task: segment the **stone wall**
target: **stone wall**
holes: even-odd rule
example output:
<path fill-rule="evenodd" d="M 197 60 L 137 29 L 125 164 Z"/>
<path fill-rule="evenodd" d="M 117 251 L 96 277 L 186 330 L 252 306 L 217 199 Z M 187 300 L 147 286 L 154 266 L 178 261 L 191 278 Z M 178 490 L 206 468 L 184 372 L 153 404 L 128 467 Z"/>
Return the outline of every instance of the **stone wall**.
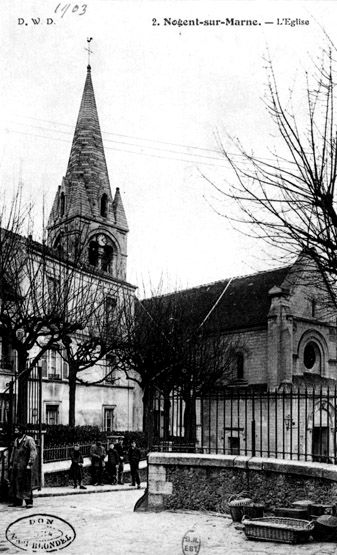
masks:
<path fill-rule="evenodd" d="M 148 459 L 148 495 L 147 506 L 149 510 L 175 509 L 206 510 L 221 512 L 228 512 L 228 503 L 232 495 L 243 493 L 257 502 L 264 502 L 267 508 L 290 506 L 293 501 L 308 498 L 315 502 L 337 502 L 337 469 L 331 465 L 320 463 L 306 463 L 287 460 L 218 455 L 207 455 L 164 453 L 151 453 Z"/>
<path fill-rule="evenodd" d="M 241 345 L 239 349 L 244 353 L 244 379 L 250 384 L 257 384 L 266 383 L 268 379 L 267 371 L 268 363 L 267 359 L 268 345 L 267 326 L 265 326 L 252 329 L 242 330 L 236 333 L 232 333 L 229 337 L 233 344 Z"/>

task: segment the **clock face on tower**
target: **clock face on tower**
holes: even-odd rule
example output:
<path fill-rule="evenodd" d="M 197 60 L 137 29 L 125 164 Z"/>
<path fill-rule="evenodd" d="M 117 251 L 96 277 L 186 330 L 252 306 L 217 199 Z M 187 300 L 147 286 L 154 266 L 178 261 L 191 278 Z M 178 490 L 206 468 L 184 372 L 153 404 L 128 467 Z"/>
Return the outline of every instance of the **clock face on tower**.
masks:
<path fill-rule="evenodd" d="M 99 234 L 97 237 L 98 244 L 101 246 L 105 246 L 107 243 L 107 237 L 103 234 Z"/>

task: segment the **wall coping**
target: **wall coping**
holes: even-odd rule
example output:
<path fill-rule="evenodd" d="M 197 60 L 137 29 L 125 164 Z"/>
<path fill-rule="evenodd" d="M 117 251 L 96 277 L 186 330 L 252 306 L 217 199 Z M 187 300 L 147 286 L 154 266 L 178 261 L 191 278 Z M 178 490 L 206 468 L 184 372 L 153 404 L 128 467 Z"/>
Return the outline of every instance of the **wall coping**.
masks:
<path fill-rule="evenodd" d="M 337 467 L 331 464 L 315 462 L 306 462 L 294 460 L 257 457 L 210 454 L 171 453 L 153 452 L 148 454 L 148 462 L 149 466 L 153 465 L 168 466 L 207 466 L 225 468 L 238 468 L 246 470 L 262 471 L 295 474 L 311 477 L 328 479 L 337 482 Z"/>
<path fill-rule="evenodd" d="M 60 472 L 69 471 L 71 464 L 71 459 L 66 460 L 49 462 L 47 463 L 43 463 L 43 474 L 51 474 Z M 91 467 L 91 458 L 88 457 L 84 457 L 84 462 L 83 467 L 86 468 Z M 147 467 L 147 460 L 141 460 L 139 464 L 139 468 L 142 469 Z M 124 472 L 130 472 L 130 467 L 129 463 L 124 463 Z"/>

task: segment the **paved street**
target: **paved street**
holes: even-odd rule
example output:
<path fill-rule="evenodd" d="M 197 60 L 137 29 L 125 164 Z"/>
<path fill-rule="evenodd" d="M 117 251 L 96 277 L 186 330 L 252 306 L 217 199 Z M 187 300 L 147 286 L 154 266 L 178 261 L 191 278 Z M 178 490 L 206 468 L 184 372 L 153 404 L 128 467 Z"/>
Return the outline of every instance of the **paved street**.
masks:
<path fill-rule="evenodd" d="M 24 552 L 20 549 L 14 547 L 5 539 L 5 531 L 8 525 L 20 517 L 42 513 L 47 513 L 64 518 L 75 528 L 77 536 L 72 544 L 61 551 L 68 555 L 76 554 L 94 555 L 98 554 L 125 555 L 175 555 L 182 554 L 182 540 L 187 531 L 194 529 L 194 536 L 199 536 L 201 540 L 200 555 L 246 554 L 251 553 L 258 555 L 262 554 L 279 555 L 295 554 L 318 555 L 337 554 L 337 544 L 327 543 L 321 544 L 315 543 L 293 546 L 282 544 L 259 542 L 250 542 L 245 539 L 244 533 L 236 529 L 229 518 L 206 513 L 186 512 L 134 513 L 133 506 L 143 491 L 126 489 L 122 491 L 94 493 L 88 495 L 73 495 L 62 497 L 45 497 L 37 499 L 33 510 L 21 508 L 10 508 L 4 505 L 0 505 L 1 534 L 0 539 L 0 551 L 8 554 Z M 185 551 L 185 553 L 196 553 L 196 551 Z"/>

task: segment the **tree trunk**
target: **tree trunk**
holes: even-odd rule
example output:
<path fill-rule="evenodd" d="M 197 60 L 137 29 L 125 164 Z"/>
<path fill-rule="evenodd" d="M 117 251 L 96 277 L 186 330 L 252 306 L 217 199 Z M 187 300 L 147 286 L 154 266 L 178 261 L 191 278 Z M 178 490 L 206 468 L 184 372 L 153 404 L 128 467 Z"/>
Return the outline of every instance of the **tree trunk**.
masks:
<path fill-rule="evenodd" d="M 147 445 L 148 449 L 151 449 L 153 444 L 154 427 L 153 416 L 153 405 L 152 390 L 151 386 L 145 386 L 143 390 L 143 430 L 147 436 Z"/>
<path fill-rule="evenodd" d="M 184 435 L 186 443 L 195 443 L 196 439 L 196 408 L 195 397 L 191 396 L 187 396 L 183 398 L 185 402 L 184 419 Z"/>
<path fill-rule="evenodd" d="M 72 368 L 69 365 L 69 426 L 74 427 L 76 423 L 75 411 L 76 409 L 76 382 L 77 370 Z"/>
<path fill-rule="evenodd" d="M 28 418 L 28 383 L 29 373 L 25 372 L 26 368 L 26 364 L 28 359 L 28 353 L 18 351 L 18 376 L 17 411 L 17 416 L 16 420 L 18 424 L 26 425 Z"/>

